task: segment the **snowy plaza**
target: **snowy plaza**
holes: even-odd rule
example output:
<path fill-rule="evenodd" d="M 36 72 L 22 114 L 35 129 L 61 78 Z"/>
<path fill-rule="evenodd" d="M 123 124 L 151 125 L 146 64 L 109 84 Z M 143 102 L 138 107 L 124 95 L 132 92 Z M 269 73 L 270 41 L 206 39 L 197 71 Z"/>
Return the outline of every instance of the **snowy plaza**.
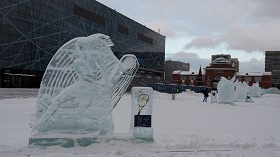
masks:
<path fill-rule="evenodd" d="M 59 146 L 54 146 L 46 148 L 42 148 L 28 145 L 28 141 L 31 133 L 30 122 L 30 115 L 35 112 L 36 98 L 38 89 L 9 89 L 1 88 L 0 113 L 1 123 L 0 136 L 0 156 L 14 156 L 23 157 L 27 156 L 38 157 L 73 156 L 85 157 L 94 156 L 121 156 L 125 157 L 138 156 L 182 156 L 203 157 L 207 156 L 212 157 L 276 157 L 280 156 L 280 127 L 279 123 L 280 115 L 280 108 L 279 104 L 280 98 L 278 94 L 265 94 L 258 98 L 252 98 L 254 102 L 235 102 L 234 105 L 211 103 L 210 97 L 206 103 L 201 101 L 204 99 L 202 94 L 188 91 L 177 94 L 174 101 L 171 95 L 154 91 L 152 127 L 154 131 L 154 142 L 144 142 L 140 140 L 133 140 L 129 134 L 129 130 L 131 111 L 131 95 L 127 93 L 123 96 L 113 112 L 114 127 L 114 134 L 105 137 L 96 143 L 86 147 L 81 147 L 63 148 Z"/>

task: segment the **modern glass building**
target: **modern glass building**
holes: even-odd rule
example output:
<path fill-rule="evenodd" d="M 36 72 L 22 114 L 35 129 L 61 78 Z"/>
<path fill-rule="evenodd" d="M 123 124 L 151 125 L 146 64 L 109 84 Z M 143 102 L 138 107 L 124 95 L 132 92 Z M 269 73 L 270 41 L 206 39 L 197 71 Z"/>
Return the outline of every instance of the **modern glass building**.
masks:
<path fill-rule="evenodd" d="M 139 72 L 154 75 L 158 77 L 163 77 L 165 53 L 165 36 L 158 33 L 104 5 L 94 0 L 5 0 L 0 2 L 0 87 L 39 87 L 41 79 L 48 64 L 51 58 L 62 45 L 73 38 L 80 36 L 87 36 L 96 33 L 102 33 L 110 36 L 115 45 L 112 48 L 115 55 L 120 58 L 125 54 L 135 54 L 140 64 Z"/>
<path fill-rule="evenodd" d="M 276 88 L 280 89 L 280 51 L 265 51 L 265 71 L 267 72 L 271 72 L 271 79 L 272 87 L 278 87 Z"/>

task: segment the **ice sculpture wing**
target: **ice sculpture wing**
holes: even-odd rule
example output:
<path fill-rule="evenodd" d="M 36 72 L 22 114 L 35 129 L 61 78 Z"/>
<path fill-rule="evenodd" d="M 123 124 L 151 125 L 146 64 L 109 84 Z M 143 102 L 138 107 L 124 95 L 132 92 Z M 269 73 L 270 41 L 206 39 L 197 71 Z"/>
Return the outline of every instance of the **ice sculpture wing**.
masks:
<path fill-rule="evenodd" d="M 37 98 L 37 105 L 36 107 L 37 111 L 36 115 L 33 116 L 32 119 L 30 126 L 32 127 L 36 124 L 39 119 L 45 112 L 51 104 L 51 100 L 67 87 L 74 83 L 78 80 L 78 76 L 73 67 L 73 62 L 79 57 L 75 50 L 75 46 L 76 42 L 80 39 L 80 36 L 69 41 L 62 46 L 55 54 L 48 65 L 45 72 L 43 77 L 41 83 Z"/>

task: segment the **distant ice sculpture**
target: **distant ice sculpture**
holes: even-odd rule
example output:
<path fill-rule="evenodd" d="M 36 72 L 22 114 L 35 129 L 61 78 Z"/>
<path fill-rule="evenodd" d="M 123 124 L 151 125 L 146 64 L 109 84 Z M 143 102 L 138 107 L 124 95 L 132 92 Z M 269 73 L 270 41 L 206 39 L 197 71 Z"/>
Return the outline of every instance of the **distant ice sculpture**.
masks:
<path fill-rule="evenodd" d="M 241 101 L 245 102 L 248 101 L 248 97 L 250 97 L 249 94 L 249 85 L 245 82 L 239 82 L 238 80 L 234 83 L 236 87 L 236 97 L 235 101 Z"/>
<path fill-rule="evenodd" d="M 260 97 L 262 93 L 262 90 L 260 86 L 259 88 L 259 83 L 253 83 L 253 84 L 250 88 L 250 95 L 253 97 Z"/>
<path fill-rule="evenodd" d="M 280 94 L 280 90 L 279 89 L 275 87 L 272 87 L 268 89 L 264 89 L 263 95 L 264 94 Z"/>
<path fill-rule="evenodd" d="M 234 102 L 236 95 L 235 86 L 232 80 L 231 81 L 226 79 L 227 78 L 222 77 L 217 86 L 218 91 L 217 100 L 220 105 L 220 103 L 229 104 L 233 105 L 234 103 Z"/>
<path fill-rule="evenodd" d="M 134 55 L 124 55 L 119 61 L 109 47 L 114 45 L 108 36 L 101 34 L 94 34 L 87 37 L 78 37 L 71 40 L 62 46 L 56 53 L 51 60 L 47 68 L 43 77 L 38 95 L 37 106 L 36 105 L 37 112 L 33 117 L 30 126 L 33 128 L 32 135 L 43 133 L 50 133 L 88 134 L 103 135 L 113 131 L 113 124 L 111 112 L 114 108 L 126 90 L 137 70 L 139 65 L 137 59 Z"/>
<path fill-rule="evenodd" d="M 218 92 L 216 91 L 211 91 L 210 98 L 211 96 L 211 103 L 217 103 L 217 98 Z"/>

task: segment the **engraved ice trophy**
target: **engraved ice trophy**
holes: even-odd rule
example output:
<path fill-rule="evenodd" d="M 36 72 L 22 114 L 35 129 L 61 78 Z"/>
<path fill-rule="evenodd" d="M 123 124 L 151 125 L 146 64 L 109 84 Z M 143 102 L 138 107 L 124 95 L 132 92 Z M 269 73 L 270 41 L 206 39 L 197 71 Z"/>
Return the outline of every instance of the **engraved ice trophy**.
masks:
<path fill-rule="evenodd" d="M 132 102 L 131 122 L 131 126 L 130 127 L 133 138 L 137 139 L 141 139 L 147 141 L 152 142 L 154 141 L 153 137 L 152 118 L 153 97 L 153 89 L 150 87 L 133 87 L 131 96 Z"/>
<path fill-rule="evenodd" d="M 77 144 L 82 145 L 87 145 L 92 143 L 91 137 L 97 137 L 113 132 L 112 111 L 131 82 L 139 66 L 137 59 L 134 55 L 124 55 L 119 61 L 109 47 L 114 45 L 108 36 L 101 34 L 94 34 L 87 37 L 78 37 L 71 40 L 62 46 L 56 53 L 51 60 L 42 79 L 41 85 L 39 90 L 37 104 L 36 108 L 37 112 L 32 116 L 32 120 L 30 124 L 32 128 L 32 133 L 28 144 L 43 145 L 63 145 L 68 148 Z"/>

